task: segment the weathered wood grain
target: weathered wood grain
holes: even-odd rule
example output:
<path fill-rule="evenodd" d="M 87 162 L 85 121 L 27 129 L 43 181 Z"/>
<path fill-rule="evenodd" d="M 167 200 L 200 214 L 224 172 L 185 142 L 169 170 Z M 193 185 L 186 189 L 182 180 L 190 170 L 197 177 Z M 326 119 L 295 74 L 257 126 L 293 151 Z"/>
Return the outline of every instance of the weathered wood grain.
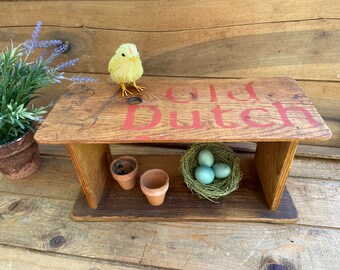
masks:
<path fill-rule="evenodd" d="M 314 107 L 293 79 L 282 78 L 245 79 L 241 80 L 152 78 L 141 78 L 140 83 L 147 88 L 142 94 L 143 102 L 139 105 L 129 105 L 124 98 L 117 96 L 114 101 L 108 102 L 119 87 L 106 83 L 73 84 L 54 107 L 36 134 L 35 139 L 40 143 L 58 144 L 63 143 L 126 143 L 175 142 L 184 143 L 214 141 L 224 142 L 241 141 L 280 141 L 303 140 L 327 140 L 332 134 Z"/>
<path fill-rule="evenodd" d="M 320 159 L 313 157 L 302 157 L 298 158 L 295 158 L 292 165 L 290 175 L 294 177 L 302 177 L 308 179 L 325 179 L 340 180 L 340 160 L 324 159 L 320 158 Z"/>
<path fill-rule="evenodd" d="M 335 147 L 325 147 L 306 145 L 298 145 L 298 147 L 295 155 L 295 159 L 297 158 L 306 157 L 318 159 L 325 159 L 325 161 L 338 160 L 340 159 L 340 149 Z M 237 152 L 243 153 L 244 152 L 248 152 L 252 153 L 255 152 L 256 148 L 256 143 L 252 143 L 249 142 L 245 143 L 227 143 L 229 146 Z M 178 148 L 185 149 L 185 145 L 181 146 L 182 145 L 177 145 Z M 48 147 L 46 145 L 43 147 L 46 147 L 46 151 L 48 151 Z M 163 145 L 164 148 L 168 145 Z M 53 152 L 53 149 L 50 150 Z M 121 147 L 121 145 L 118 146 Z M 169 144 L 168 147 L 170 147 Z M 58 146 L 55 147 L 58 148 Z"/>
<path fill-rule="evenodd" d="M 111 161 L 111 155 L 110 150 L 108 145 L 104 144 L 67 144 L 67 148 L 71 157 L 72 162 L 74 167 L 76 171 L 88 204 L 92 208 L 96 208 L 99 202 L 102 193 L 110 174 L 109 165 Z"/>
<path fill-rule="evenodd" d="M 297 151 L 297 155 L 301 157 L 318 158 L 323 159 L 321 158 L 339 160 L 340 158 L 340 149 L 336 147 L 315 146 L 304 145 L 299 145 Z"/>
<path fill-rule="evenodd" d="M 164 268 L 187 269 L 225 269 L 226 264 L 231 269 L 259 269 L 262 260 L 270 258 L 280 258 L 285 260 L 297 269 L 318 267 L 335 270 L 340 263 L 339 249 L 340 237 L 340 230 L 296 225 L 289 226 L 251 223 L 144 223 L 137 222 L 91 223 L 71 222 L 68 216 L 72 202 L 68 201 L 46 198 L 3 194 L 0 198 L 1 228 L 0 240 L 1 244 L 76 256 L 91 257 L 113 261 L 121 261 Z M 19 207 L 12 207 L 19 202 Z"/>
<path fill-rule="evenodd" d="M 0 191 L 10 193 L 46 197 L 70 200 L 74 200 L 79 191 L 80 187 L 79 181 L 77 175 L 70 159 L 66 158 L 43 157 L 41 167 L 33 174 L 26 178 L 15 181 L 6 178 L 4 175 L 0 174 Z"/>
<path fill-rule="evenodd" d="M 301 81 L 297 80 L 298 84 L 306 95 L 313 103 L 322 117 L 328 122 L 327 118 L 333 121 L 340 121 L 340 106 L 337 105 L 340 104 L 340 82 L 314 81 Z M 61 95 L 65 93 L 70 84 L 68 81 L 65 81 L 60 84 L 55 85 L 41 89 L 41 92 L 45 95 L 35 100 L 35 104 L 40 105 L 44 105 L 48 104 L 52 100 L 57 101 Z M 86 74 L 92 76 L 97 79 L 101 82 L 112 82 L 108 74 L 99 74 L 96 73 L 92 74 Z M 68 76 L 72 76 L 74 74 L 67 74 Z"/>
<path fill-rule="evenodd" d="M 327 145 L 331 147 L 335 147 L 339 148 L 340 146 L 340 121 L 336 120 L 328 119 L 324 119 L 324 121 L 325 121 L 332 132 L 332 137 L 327 141 Z M 307 142 L 308 144 L 318 146 L 322 146 L 326 145 L 322 142 L 319 142 L 316 141 L 312 142 Z M 306 144 L 305 142 L 304 144 Z"/>
<path fill-rule="evenodd" d="M 187 150 L 188 146 L 187 144 L 112 144 L 110 146 L 111 152 L 119 155 L 132 154 L 142 154 L 150 152 L 156 154 L 183 154 Z M 316 159 L 315 162 L 319 162 L 320 160 L 324 159 L 326 164 L 333 164 L 332 160 L 340 160 L 340 149 L 335 147 L 331 147 L 303 145 L 299 145 L 295 155 L 295 159 L 302 157 L 312 158 Z M 64 157 L 69 157 L 64 145 L 60 145 L 40 144 L 39 146 L 41 154 L 47 157 L 51 156 Z M 239 154 L 245 153 L 254 153 L 256 148 L 256 143 L 226 143 Z M 334 161 L 335 163 L 338 161 Z"/>
<path fill-rule="evenodd" d="M 59 39 L 70 42 L 72 49 L 61 61 L 69 57 L 80 57 L 81 61 L 75 66 L 69 70 L 73 72 L 107 73 L 107 65 L 110 59 L 120 44 L 126 42 L 134 42 L 141 53 L 145 75 L 199 77 L 230 77 L 237 78 L 258 77 L 289 76 L 298 79 L 339 81 L 340 54 L 338 47 L 333 45 L 340 43 L 340 20 L 315 20 L 302 22 L 287 22 L 271 24 L 261 24 L 205 29 L 190 31 L 160 32 L 141 32 L 109 30 L 82 28 L 46 27 L 41 35 L 41 38 Z M 0 47 L 9 46 L 11 38 L 16 43 L 22 42 L 31 36 L 32 27 L 0 28 Z"/>
<path fill-rule="evenodd" d="M 340 121 L 340 83 L 336 82 L 324 82 L 302 81 L 298 81 L 299 86 L 302 88 L 305 93 L 311 100 L 317 109 L 320 114 L 327 120 L 328 119 L 335 121 Z"/>
<path fill-rule="evenodd" d="M 55 145 L 39 144 L 39 146 L 40 154 L 44 156 L 45 157 L 50 157 L 55 158 L 53 157 L 64 158 L 69 158 L 69 154 L 66 145 Z"/>
<path fill-rule="evenodd" d="M 40 1 L 38 6 L 32 1 L 2 1 L 0 6 L 1 26 L 12 26 L 35 25 L 37 18 L 49 25 L 56 25 L 70 27 L 88 27 L 110 29 L 118 29 L 128 31 L 172 31 L 202 28 L 212 28 L 236 25 L 286 21 L 309 20 L 323 18 L 340 18 L 339 2 L 335 0 L 305 0 L 287 3 L 283 0 L 269 1 L 259 3 L 250 0 L 240 1 L 235 0 L 227 1 L 207 1 L 201 2 L 176 0 L 178 1 L 128 1 Z M 53 10 L 53 16 L 50 15 Z"/>
<path fill-rule="evenodd" d="M 340 198 L 340 181 L 331 181 L 318 178 L 307 178 L 289 177 L 286 186 L 292 197 L 295 205 L 299 212 L 299 219 L 298 224 L 313 224 L 313 226 L 323 226 L 320 224 L 324 224 L 324 219 L 327 219 L 327 226 L 340 229 L 340 216 L 339 212 Z M 338 168 L 340 167 L 340 163 L 338 163 Z M 337 174 L 338 177 L 340 174 Z"/>
<path fill-rule="evenodd" d="M 146 270 L 150 269 L 151 270 L 156 268 L 138 265 L 136 266 L 108 260 L 103 260 L 80 256 L 76 256 L 60 254 L 53 252 L 43 252 L 31 249 L 28 249 L 5 245 L 0 245 L 0 269 L 5 270 L 63 270 L 67 269 L 78 270 L 82 270 L 86 269 L 91 270 L 134 270 L 139 269 Z"/>
<path fill-rule="evenodd" d="M 279 207 L 282 195 L 283 195 L 285 185 L 296 150 L 298 145 L 298 141 L 292 141 L 290 142 L 258 142 L 257 145 L 255 155 L 255 163 L 259 178 L 261 182 L 266 199 L 270 209 L 274 211 Z"/>
<path fill-rule="evenodd" d="M 335 82 L 320 82 L 302 81 L 297 82 L 311 100 L 317 109 L 320 114 L 324 119 L 327 124 L 332 131 L 332 138 L 326 142 L 319 143 L 317 142 L 309 142 L 306 144 L 311 144 L 324 146 L 326 145 L 334 147 L 340 147 L 340 88 L 340 84 Z"/>
<path fill-rule="evenodd" d="M 308 98 L 310 98 L 320 114 L 324 119 L 326 123 L 332 131 L 332 138 L 326 141 L 320 142 L 303 142 L 301 144 L 325 146 L 340 147 L 340 105 L 338 107 L 340 94 L 339 93 L 340 86 L 338 82 L 301 81 L 298 81 L 298 83 Z M 69 85 L 68 81 L 61 84 L 45 88 L 41 91 L 45 94 L 40 98 L 35 100 L 36 105 L 46 105 L 52 100 L 57 101 L 61 95 L 65 93 L 66 89 Z M 109 75 L 97 74 L 92 75 L 102 82 L 111 82 Z"/>

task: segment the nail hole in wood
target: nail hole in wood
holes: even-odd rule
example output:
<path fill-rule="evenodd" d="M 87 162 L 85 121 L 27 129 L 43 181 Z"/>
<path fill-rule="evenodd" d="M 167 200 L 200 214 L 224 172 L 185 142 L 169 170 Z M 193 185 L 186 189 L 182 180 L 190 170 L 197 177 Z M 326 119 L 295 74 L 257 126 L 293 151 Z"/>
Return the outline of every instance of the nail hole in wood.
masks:
<path fill-rule="evenodd" d="M 135 96 L 128 98 L 127 101 L 129 104 L 134 105 L 142 103 L 143 99 L 140 97 Z"/>

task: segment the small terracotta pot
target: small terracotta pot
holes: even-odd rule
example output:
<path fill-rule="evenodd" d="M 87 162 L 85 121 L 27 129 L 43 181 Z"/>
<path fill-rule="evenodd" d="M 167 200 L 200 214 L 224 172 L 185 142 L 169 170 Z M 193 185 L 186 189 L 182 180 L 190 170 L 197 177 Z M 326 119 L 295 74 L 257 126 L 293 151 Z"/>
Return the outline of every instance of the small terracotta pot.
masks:
<path fill-rule="evenodd" d="M 158 206 L 162 204 L 164 202 L 165 196 L 166 193 L 169 187 L 169 175 L 164 171 L 160 169 L 152 169 L 143 173 L 140 178 L 140 186 L 142 191 L 146 196 L 150 205 L 154 206 Z"/>
<path fill-rule="evenodd" d="M 39 167 L 41 163 L 40 154 L 39 150 L 38 145 L 34 139 L 34 134 L 30 131 L 24 135 L 16 140 L 6 144 L 0 146 L 0 172 L 4 174 L 7 178 L 12 179 L 19 179 L 24 178 L 30 175 L 36 171 Z"/>
<path fill-rule="evenodd" d="M 121 156 L 111 162 L 110 168 L 111 172 L 113 178 L 118 182 L 122 189 L 126 190 L 130 190 L 131 189 L 135 186 L 136 182 L 136 177 L 138 170 L 138 163 L 136 159 L 134 157 L 130 156 Z"/>

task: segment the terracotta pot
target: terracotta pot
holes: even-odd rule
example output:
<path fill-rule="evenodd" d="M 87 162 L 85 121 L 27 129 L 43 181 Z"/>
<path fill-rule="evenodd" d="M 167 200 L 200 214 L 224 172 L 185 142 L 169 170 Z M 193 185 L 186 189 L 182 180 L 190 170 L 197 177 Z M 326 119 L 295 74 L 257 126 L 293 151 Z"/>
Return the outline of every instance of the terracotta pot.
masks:
<path fill-rule="evenodd" d="M 6 144 L 0 145 L 0 172 L 10 179 L 20 179 L 28 176 L 35 172 L 39 167 L 41 163 L 40 154 L 37 142 L 33 139 L 34 133 L 30 131 L 24 135 L 16 140 Z"/>
<path fill-rule="evenodd" d="M 135 186 L 136 182 L 136 178 L 138 170 L 138 163 L 136 159 L 134 157 L 130 156 L 121 156 L 111 162 L 110 168 L 111 172 L 113 178 L 118 182 L 122 189 L 126 190 L 130 190 L 131 189 Z"/>
<path fill-rule="evenodd" d="M 145 194 L 150 205 L 157 206 L 161 205 L 164 201 L 165 197 L 165 195 L 169 187 L 169 175 L 164 171 L 160 169 L 151 169 L 142 174 L 140 178 L 140 186 L 143 193 Z"/>

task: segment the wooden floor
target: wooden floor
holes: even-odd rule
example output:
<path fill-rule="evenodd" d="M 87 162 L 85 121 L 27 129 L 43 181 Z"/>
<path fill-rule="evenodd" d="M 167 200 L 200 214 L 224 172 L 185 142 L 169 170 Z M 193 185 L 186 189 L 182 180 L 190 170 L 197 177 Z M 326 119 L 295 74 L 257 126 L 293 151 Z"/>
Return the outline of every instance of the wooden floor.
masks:
<path fill-rule="evenodd" d="M 25 180 L 11 181 L 0 175 L 0 269 L 80 269 L 102 270 L 110 269 L 266 269 L 269 264 L 274 263 L 280 264 L 289 269 L 340 269 L 340 148 L 300 147 L 293 163 L 287 186 L 299 213 L 299 221 L 293 225 L 259 223 L 169 222 L 75 222 L 70 217 L 70 212 L 80 188 L 76 174 L 64 147 L 42 146 L 43 164 L 39 171 Z M 162 148 L 148 145 L 140 146 L 110 146 L 115 154 L 158 153 L 165 154 L 184 151 L 173 147 Z M 233 145 L 240 151 L 252 151 L 253 145 Z"/>

